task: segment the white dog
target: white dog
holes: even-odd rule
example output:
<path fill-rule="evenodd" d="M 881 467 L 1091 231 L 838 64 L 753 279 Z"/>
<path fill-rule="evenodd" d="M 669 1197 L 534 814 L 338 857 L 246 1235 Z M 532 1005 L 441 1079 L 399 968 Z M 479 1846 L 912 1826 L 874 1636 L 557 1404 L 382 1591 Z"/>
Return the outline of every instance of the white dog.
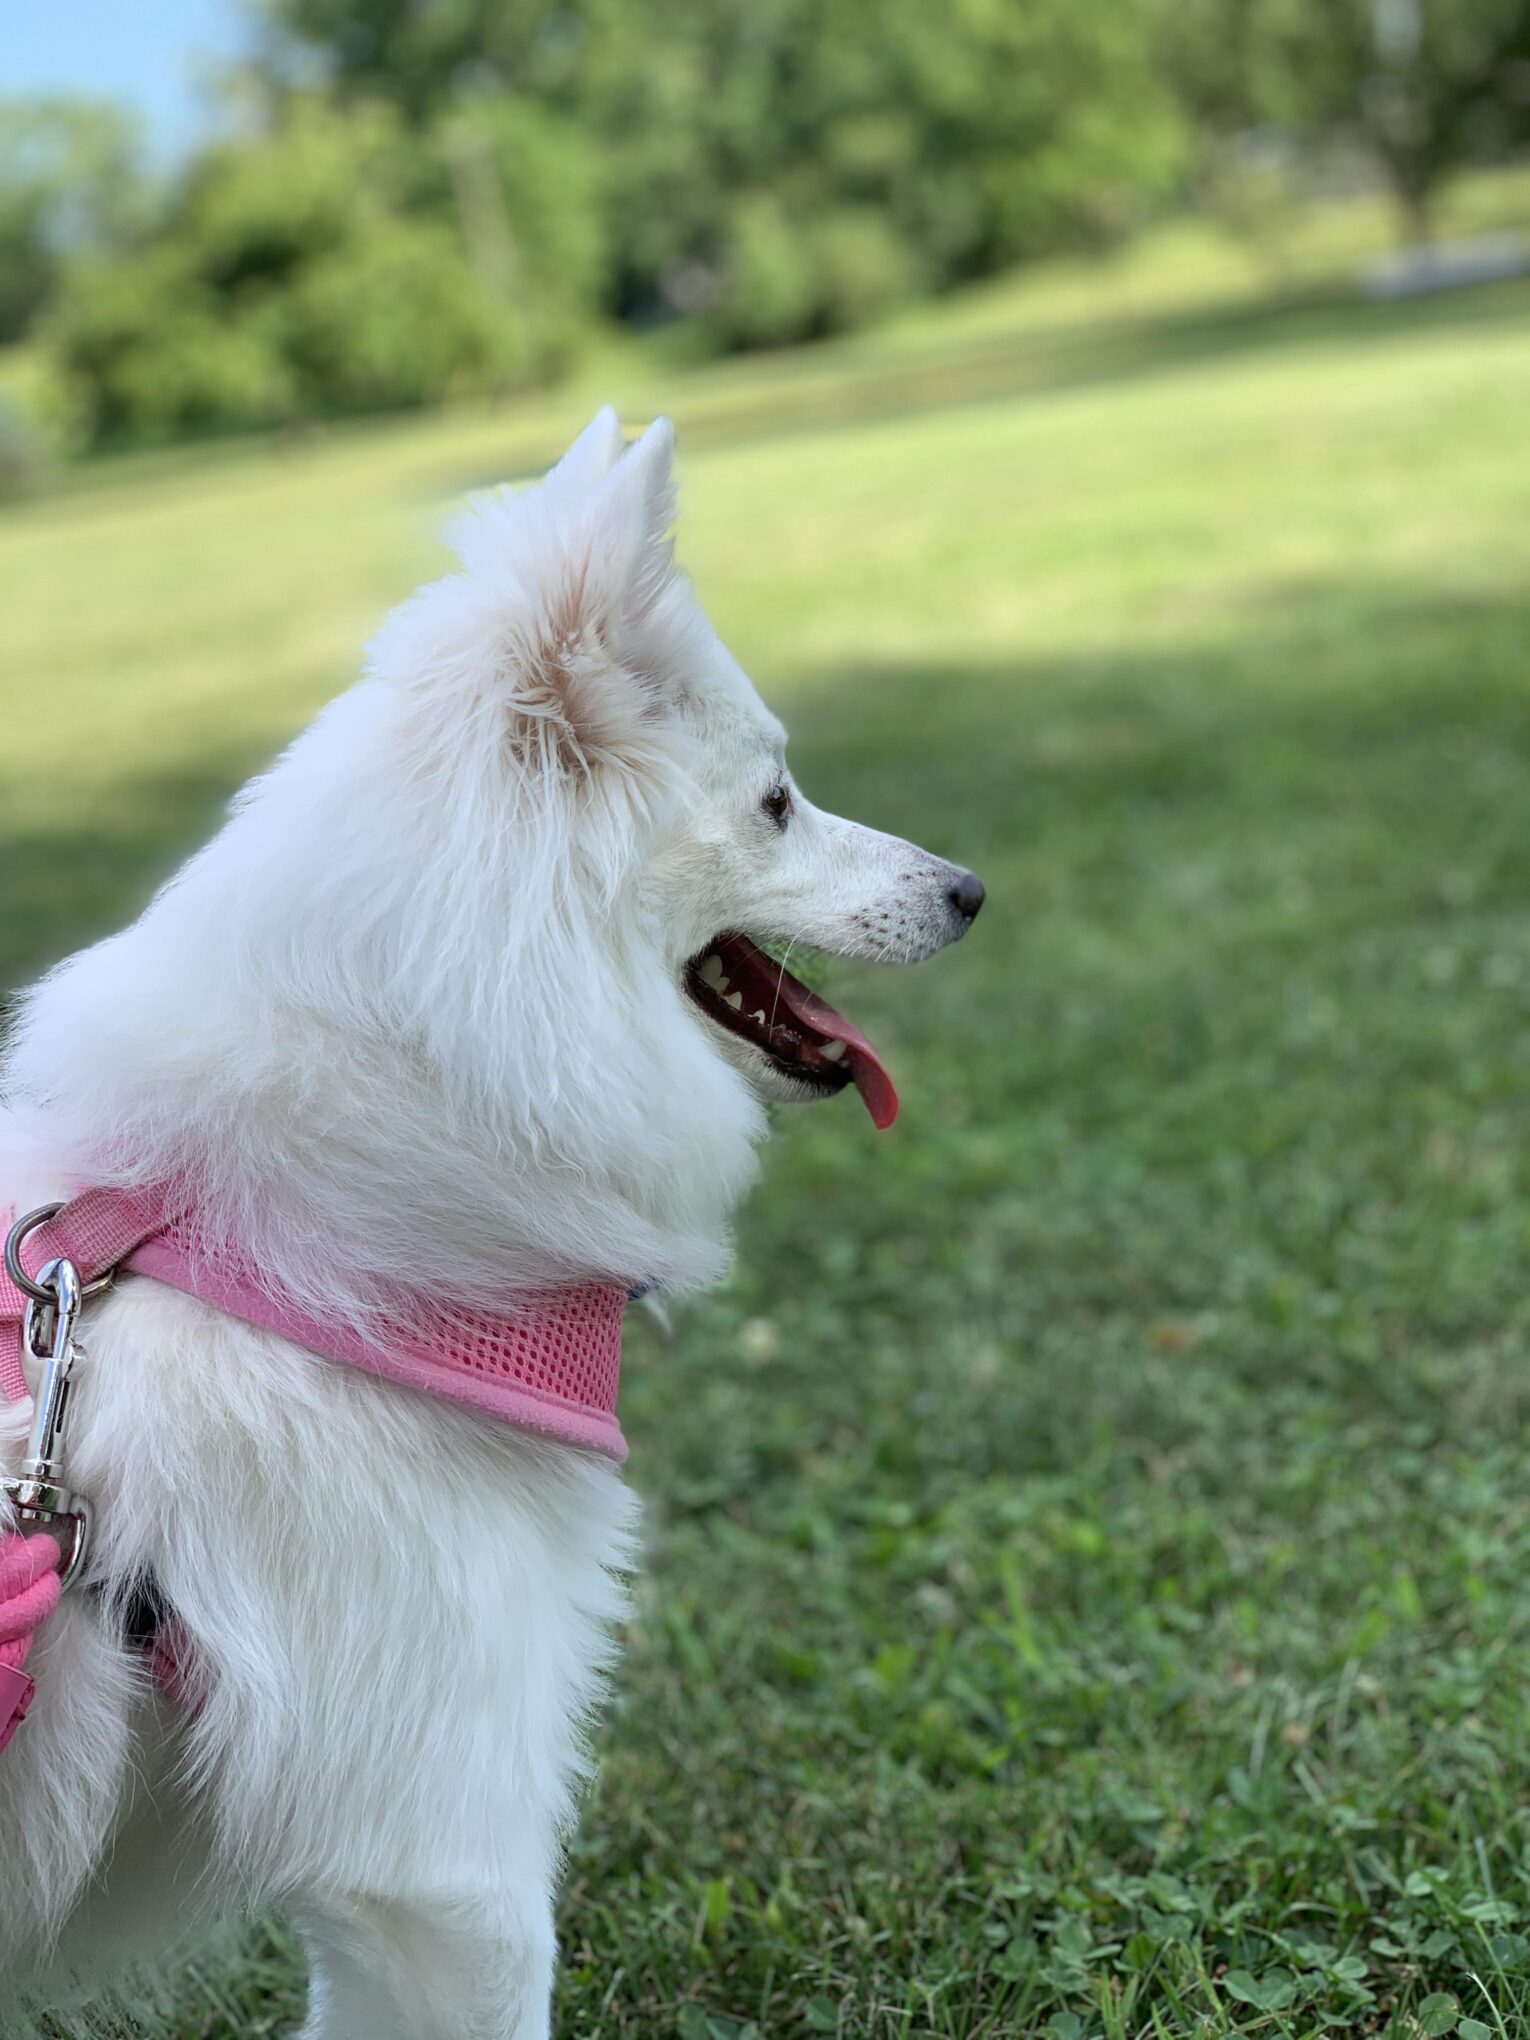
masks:
<path fill-rule="evenodd" d="M 4 1071 L 0 1204 L 21 1210 L 82 1185 L 193 1184 L 207 1251 L 234 1245 L 313 1322 L 366 1327 L 404 1290 L 426 1309 L 506 1312 L 520 1295 L 589 1282 L 695 1287 L 724 1267 L 728 1214 L 750 1180 L 767 1101 L 826 1096 L 854 1082 L 880 1124 L 897 1102 L 870 1045 L 744 938 L 899 962 L 928 958 L 966 930 L 983 897 L 976 879 L 913 846 L 815 810 L 787 774 L 781 728 L 712 631 L 671 557 L 671 428 L 661 420 L 629 449 L 607 410 L 539 487 L 483 503 L 454 533 L 464 570 L 421 591 L 384 625 L 364 677 L 239 798 L 228 824 L 127 931 L 62 964 L 24 1000 Z M 0 1997 L 58 2003 L 117 1962 L 162 1957 L 211 1918 L 275 1907 L 297 1922 L 312 1958 L 309 2040 L 529 2040 L 548 2032 L 555 1883 L 632 1551 L 636 1508 L 610 1458 L 369 1377 L 156 1281 L 130 1276 L 85 1310 L 68 1475 L 96 1508 L 89 1564 L 35 1641 L 36 1704 L 0 1766 Z M 159 1691 L 124 1610 L 147 1589 L 195 1667 L 194 1705 Z M 26 1412 L 3 1415 L 6 1465 L 15 1468 Z"/>

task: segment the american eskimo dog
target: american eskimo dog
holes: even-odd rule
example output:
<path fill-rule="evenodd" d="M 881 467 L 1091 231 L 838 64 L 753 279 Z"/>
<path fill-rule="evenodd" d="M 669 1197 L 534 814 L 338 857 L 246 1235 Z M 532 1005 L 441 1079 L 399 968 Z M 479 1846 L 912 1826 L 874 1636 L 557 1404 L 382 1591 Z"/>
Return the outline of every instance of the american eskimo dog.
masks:
<path fill-rule="evenodd" d="M 854 1084 L 880 1124 L 897 1101 L 866 1039 L 754 945 L 802 943 L 847 957 L 917 962 L 964 934 L 983 899 L 978 880 L 923 850 L 815 809 L 789 775 L 782 729 L 713 632 L 672 558 L 672 429 L 661 419 L 630 447 L 606 410 L 540 485 L 481 502 L 452 535 L 463 570 L 422 590 L 383 625 L 364 677 L 239 798 L 226 825 L 126 931 L 66 961 L 22 1001 L 4 1069 L 0 1204 L 19 1210 L 85 1185 L 193 1184 L 203 1246 L 240 1251 L 315 1325 L 367 1326 L 402 1289 L 429 1309 L 504 1312 L 518 1295 L 595 1282 L 693 1289 L 724 1267 L 728 1213 L 749 1183 L 769 1101 L 821 1099 Z M 117 1963 L 162 1957 L 212 1917 L 274 1906 L 296 1921 L 312 1960 L 308 2040 L 529 2040 L 548 2032 L 555 1881 L 632 1552 L 636 1509 L 611 1458 L 342 1367 L 159 1281 L 131 1276 L 86 1309 L 69 1444 L 71 1482 L 95 1502 L 90 1562 L 35 1640 L 33 1711 L 0 1765 L 0 1996 L 57 2003 Z M 130 1610 L 146 1590 L 195 1666 L 195 1697 L 168 1698 L 149 1667 Z M 20 1404 L 3 1421 L 12 1470 L 26 1421 Z"/>

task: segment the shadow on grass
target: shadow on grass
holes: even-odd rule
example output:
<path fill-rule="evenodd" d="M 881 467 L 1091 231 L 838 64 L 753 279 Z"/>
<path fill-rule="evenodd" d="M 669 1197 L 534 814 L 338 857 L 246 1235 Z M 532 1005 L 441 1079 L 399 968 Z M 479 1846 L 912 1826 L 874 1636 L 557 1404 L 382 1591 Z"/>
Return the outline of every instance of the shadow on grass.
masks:
<path fill-rule="evenodd" d="M 1038 833 L 1054 828 L 1110 839 L 1130 858 L 1132 816 L 1146 809 L 1178 813 L 1186 828 L 1248 824 L 1256 807 L 1297 837 L 1312 816 L 1306 802 L 1316 794 L 1361 818 L 1400 830 L 1399 857 L 1438 830 L 1480 833 L 1493 817 L 1458 774 L 1469 769 L 1506 784 L 1530 740 L 1530 693 L 1524 682 L 1524 647 L 1530 640 L 1530 600 L 1519 593 L 1433 594 L 1399 584 L 1338 582 L 1297 596 L 1280 584 L 1249 604 L 1248 629 L 1224 645 L 973 663 L 886 662 L 819 673 L 794 689 L 788 712 L 807 783 L 887 827 L 948 822 L 963 844 L 1038 845 Z"/>
<path fill-rule="evenodd" d="M 186 855 L 216 828 L 230 795 L 263 760 L 242 754 L 209 757 L 199 770 L 134 777 L 93 813 L 33 830 L 0 822 L 0 991 L 17 987 L 62 955 L 108 933 L 134 916 Z"/>

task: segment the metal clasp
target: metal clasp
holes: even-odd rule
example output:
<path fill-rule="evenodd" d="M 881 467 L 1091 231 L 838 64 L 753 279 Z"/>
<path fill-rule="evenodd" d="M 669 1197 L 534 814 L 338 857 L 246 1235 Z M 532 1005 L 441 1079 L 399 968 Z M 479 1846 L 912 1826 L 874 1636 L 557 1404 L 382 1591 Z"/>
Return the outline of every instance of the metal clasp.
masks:
<path fill-rule="evenodd" d="M 20 1522 L 51 1526 L 62 1518 L 72 1524 L 72 1536 L 63 1556 L 59 1577 L 65 1585 L 78 1572 L 87 1551 L 91 1522 L 91 1506 L 84 1496 L 72 1492 L 65 1483 L 63 1449 L 73 1368 L 83 1353 L 73 1337 L 85 1294 L 77 1269 L 67 1258 L 49 1262 L 28 1285 L 28 1302 L 22 1328 L 23 1351 L 41 1364 L 28 1443 L 19 1475 L 0 1478 L 0 1490 L 12 1503 Z"/>

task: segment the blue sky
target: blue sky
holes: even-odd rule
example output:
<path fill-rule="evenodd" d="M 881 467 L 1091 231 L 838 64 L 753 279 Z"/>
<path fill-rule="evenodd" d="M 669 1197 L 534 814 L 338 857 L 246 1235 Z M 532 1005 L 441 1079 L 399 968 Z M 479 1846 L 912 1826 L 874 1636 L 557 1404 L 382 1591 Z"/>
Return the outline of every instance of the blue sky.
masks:
<path fill-rule="evenodd" d="M 235 0 L 0 0 L 0 94 L 69 93 L 124 101 L 137 112 L 154 157 L 173 158 L 197 139 L 212 119 L 212 101 L 204 86 L 209 73 L 246 45 L 248 29 Z"/>

